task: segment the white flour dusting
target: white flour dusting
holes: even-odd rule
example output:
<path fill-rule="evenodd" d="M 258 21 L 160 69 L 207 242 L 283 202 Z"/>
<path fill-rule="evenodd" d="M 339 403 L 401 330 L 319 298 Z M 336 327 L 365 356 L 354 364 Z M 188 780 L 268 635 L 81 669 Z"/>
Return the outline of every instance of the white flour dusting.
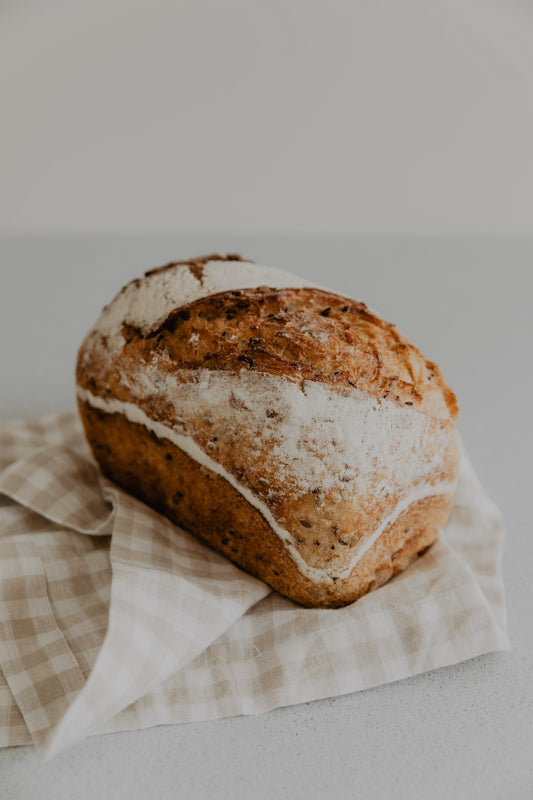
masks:
<path fill-rule="evenodd" d="M 369 539 L 363 542 L 358 550 L 352 554 L 349 563 L 339 570 L 332 564 L 322 569 L 309 565 L 302 556 L 291 533 L 281 526 L 274 517 L 268 505 L 253 492 L 241 483 L 217 461 L 213 459 L 199 447 L 192 437 L 152 419 L 134 403 L 121 401 L 114 399 L 106 400 L 78 386 L 78 398 L 107 413 L 122 413 L 132 422 L 141 424 L 161 438 L 168 439 L 199 463 L 227 480 L 255 508 L 261 513 L 272 529 L 282 540 L 301 573 L 314 583 L 330 584 L 337 578 L 348 578 L 352 570 L 385 529 L 393 523 L 397 517 L 413 503 L 429 497 L 444 495 L 452 492 L 456 485 L 452 482 L 442 482 L 431 484 L 426 482 L 410 488 L 398 502 L 392 512 L 385 517 Z"/>
<path fill-rule="evenodd" d="M 129 324 L 145 332 L 152 330 L 162 323 L 173 310 L 202 298 L 219 292 L 264 286 L 279 288 L 297 288 L 316 285 L 286 271 L 247 262 L 219 260 L 208 262 L 204 265 L 201 279 L 197 278 L 187 265 L 181 265 L 144 277 L 141 281 L 128 284 L 120 294 L 105 308 L 95 326 L 100 335 L 108 337 L 120 336 L 123 323 Z"/>
<path fill-rule="evenodd" d="M 209 435 L 209 454 L 230 470 L 241 468 L 256 491 L 261 492 L 257 477 L 275 474 L 289 492 L 305 493 L 319 487 L 326 492 L 335 487 L 345 498 L 364 495 L 370 490 L 379 497 L 400 493 L 443 468 L 443 457 L 450 435 L 449 425 L 436 428 L 434 419 L 410 407 L 402 407 L 392 401 L 379 399 L 355 388 L 336 389 L 315 381 L 300 382 L 288 378 L 246 370 L 236 373 L 219 370 L 176 370 L 169 375 L 154 357 L 154 362 L 131 375 L 122 375 L 122 382 L 141 407 L 147 398 L 158 398 L 173 405 L 181 430 L 199 443 Z"/>

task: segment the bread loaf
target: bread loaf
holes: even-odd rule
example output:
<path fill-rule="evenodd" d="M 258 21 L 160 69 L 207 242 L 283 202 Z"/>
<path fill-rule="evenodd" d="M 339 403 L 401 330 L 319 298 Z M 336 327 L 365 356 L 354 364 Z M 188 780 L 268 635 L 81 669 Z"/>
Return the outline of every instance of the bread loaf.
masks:
<path fill-rule="evenodd" d="M 348 604 L 403 570 L 436 539 L 447 518 L 459 466 L 455 432 L 456 402 L 435 364 L 428 361 L 394 327 L 361 303 L 318 287 L 287 272 L 255 265 L 236 255 L 212 255 L 153 269 L 126 286 L 104 310 L 80 347 L 77 365 L 78 404 L 87 437 L 100 467 L 108 477 L 292 600 L 310 607 L 337 607 Z"/>

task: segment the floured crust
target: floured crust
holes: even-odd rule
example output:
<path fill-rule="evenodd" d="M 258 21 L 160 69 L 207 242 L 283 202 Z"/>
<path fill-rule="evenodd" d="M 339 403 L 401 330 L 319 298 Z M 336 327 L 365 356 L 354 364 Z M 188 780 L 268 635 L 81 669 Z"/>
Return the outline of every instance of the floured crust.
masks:
<path fill-rule="evenodd" d="M 336 294 L 315 288 L 282 289 L 260 288 L 217 293 L 174 310 L 153 330 L 146 332 L 126 323 L 122 330 L 124 341 L 122 356 L 125 362 L 150 361 L 155 350 L 180 368 L 192 369 L 203 368 L 238 372 L 244 369 L 316 381 L 335 387 L 353 386 L 377 397 L 415 408 L 436 418 L 455 419 L 457 415 L 456 398 L 445 383 L 438 367 L 428 360 L 393 326 L 371 312 L 366 305 Z M 112 379 L 113 372 L 96 362 L 94 372 L 101 371 L 104 383 Z M 84 374 L 79 372 L 80 385 L 84 386 Z"/>
<path fill-rule="evenodd" d="M 81 413 L 92 448 L 106 474 L 288 597 L 307 605 L 333 607 L 350 602 L 388 579 L 434 541 L 448 514 L 459 461 L 455 436 L 456 400 L 437 369 L 391 325 L 360 303 L 303 282 L 290 274 L 253 265 L 237 256 L 211 256 L 166 265 L 129 284 L 107 308 L 80 348 L 77 369 Z M 255 276 L 275 278 L 282 288 L 244 285 Z M 223 286 L 231 285 L 233 267 L 237 288 L 216 292 L 218 260 Z M 178 289 L 194 300 L 170 308 Z M 168 310 L 162 317 L 156 301 L 160 287 Z M 122 413 L 127 407 L 138 410 L 129 420 Z"/>

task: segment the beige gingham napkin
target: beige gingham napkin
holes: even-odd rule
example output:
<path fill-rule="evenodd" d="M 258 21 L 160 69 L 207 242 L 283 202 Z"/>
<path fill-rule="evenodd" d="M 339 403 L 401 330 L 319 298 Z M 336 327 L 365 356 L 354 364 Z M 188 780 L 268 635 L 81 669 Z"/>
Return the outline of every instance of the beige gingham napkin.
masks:
<path fill-rule="evenodd" d="M 385 586 L 342 610 L 312 610 L 299 607 L 243 572 L 104 478 L 91 458 L 75 411 L 0 425 L 0 746 L 35 743 L 44 756 L 51 756 L 89 734 L 261 712 L 278 707 L 360 690 L 508 647 L 503 586 L 500 572 L 503 526 L 499 512 L 483 492 L 464 451 L 451 518 L 438 543 L 405 572 Z"/>

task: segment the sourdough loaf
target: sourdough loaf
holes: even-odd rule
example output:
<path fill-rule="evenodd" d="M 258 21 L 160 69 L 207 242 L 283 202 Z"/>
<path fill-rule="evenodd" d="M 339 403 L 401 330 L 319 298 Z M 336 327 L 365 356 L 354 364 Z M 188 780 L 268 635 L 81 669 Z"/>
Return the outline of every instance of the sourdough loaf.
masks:
<path fill-rule="evenodd" d="M 255 265 L 236 255 L 212 255 L 153 269 L 127 285 L 104 310 L 80 347 L 77 365 L 78 403 L 87 438 L 103 471 L 108 477 L 292 600 L 307 606 L 336 607 L 350 603 L 404 569 L 436 539 L 448 516 L 459 463 L 455 433 L 456 403 L 437 366 L 426 360 L 394 327 L 361 303 L 315 286 L 287 272 Z"/>

